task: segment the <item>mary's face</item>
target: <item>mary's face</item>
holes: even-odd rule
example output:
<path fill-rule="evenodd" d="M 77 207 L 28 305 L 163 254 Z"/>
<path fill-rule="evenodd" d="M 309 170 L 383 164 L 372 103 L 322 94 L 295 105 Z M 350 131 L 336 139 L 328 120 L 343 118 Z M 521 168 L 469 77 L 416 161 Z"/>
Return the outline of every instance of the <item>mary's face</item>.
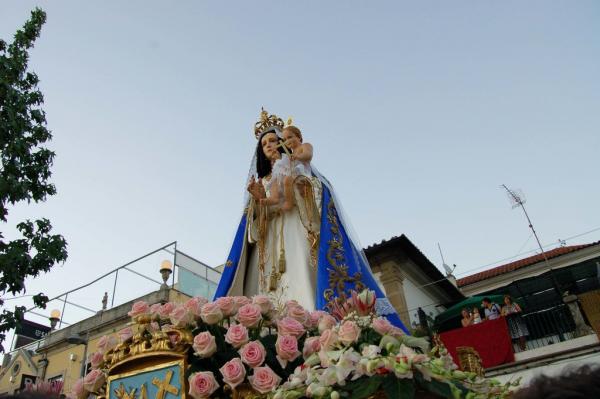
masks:
<path fill-rule="evenodd" d="M 277 148 L 278 142 L 278 136 L 274 133 L 266 133 L 261 139 L 261 143 L 262 149 L 265 155 L 269 160 L 273 160 L 279 158 L 279 153 Z"/>

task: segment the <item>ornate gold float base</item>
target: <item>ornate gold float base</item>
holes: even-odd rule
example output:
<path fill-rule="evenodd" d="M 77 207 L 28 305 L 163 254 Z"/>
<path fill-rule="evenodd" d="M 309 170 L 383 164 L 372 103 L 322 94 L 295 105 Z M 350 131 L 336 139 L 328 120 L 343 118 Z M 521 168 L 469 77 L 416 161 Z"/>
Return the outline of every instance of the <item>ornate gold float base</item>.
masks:
<path fill-rule="evenodd" d="M 225 393 L 231 393 L 231 399 L 263 399 L 267 398 L 267 395 L 263 395 L 256 391 L 249 384 L 245 383 L 239 385 L 236 389 L 232 390 L 227 386 L 225 386 Z"/>

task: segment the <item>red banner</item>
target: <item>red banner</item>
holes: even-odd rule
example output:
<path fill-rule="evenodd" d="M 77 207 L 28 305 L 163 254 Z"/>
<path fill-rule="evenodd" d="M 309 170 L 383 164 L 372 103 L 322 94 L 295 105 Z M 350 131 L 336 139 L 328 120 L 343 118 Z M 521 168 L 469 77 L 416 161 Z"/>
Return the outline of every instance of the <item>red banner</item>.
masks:
<path fill-rule="evenodd" d="M 482 364 L 484 368 L 488 368 L 502 364 L 513 362 L 514 358 L 513 348 L 506 321 L 503 316 L 495 320 L 490 320 L 477 324 L 466 327 L 453 330 L 440 334 L 440 338 L 452 356 L 456 364 L 459 364 L 456 348 L 460 346 L 464 346 L 473 347 L 479 354 L 482 360 Z"/>

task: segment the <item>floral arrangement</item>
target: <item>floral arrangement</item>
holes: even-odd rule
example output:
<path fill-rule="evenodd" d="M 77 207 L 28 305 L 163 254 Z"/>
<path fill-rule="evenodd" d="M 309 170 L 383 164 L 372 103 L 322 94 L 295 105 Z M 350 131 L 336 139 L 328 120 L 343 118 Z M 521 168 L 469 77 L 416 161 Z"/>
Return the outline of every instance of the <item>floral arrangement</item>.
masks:
<path fill-rule="evenodd" d="M 61 392 L 64 384 L 64 380 L 58 380 L 54 381 L 40 381 L 33 384 L 29 384 L 25 386 L 25 392 L 32 392 L 40 396 L 47 398 L 59 398 Z"/>
<path fill-rule="evenodd" d="M 128 344 L 133 347 L 142 334 L 164 335 L 166 348 L 181 349 L 187 338 L 189 396 L 198 399 L 217 397 L 287 399 L 306 398 L 369 398 L 373 397 L 412 398 L 423 390 L 439 397 L 476 399 L 509 397 L 510 386 L 460 371 L 442 346 L 437 346 L 430 350 L 428 340 L 407 335 L 374 312 L 375 297 L 373 292 L 366 290 L 360 293 L 354 292 L 347 301 L 333 304 L 330 311 L 308 311 L 295 301 L 279 304 L 267 296 L 259 295 L 249 298 L 241 296 L 219 298 L 213 302 L 201 297 L 195 297 L 182 304 L 170 303 L 150 305 L 144 302 L 136 302 L 129 313 L 135 323 L 115 334 L 101 338 L 97 352 L 90 355 L 92 371 L 74 385 L 71 397 L 81 399 L 91 393 L 102 394 L 111 362 L 119 359 L 120 348 Z"/>

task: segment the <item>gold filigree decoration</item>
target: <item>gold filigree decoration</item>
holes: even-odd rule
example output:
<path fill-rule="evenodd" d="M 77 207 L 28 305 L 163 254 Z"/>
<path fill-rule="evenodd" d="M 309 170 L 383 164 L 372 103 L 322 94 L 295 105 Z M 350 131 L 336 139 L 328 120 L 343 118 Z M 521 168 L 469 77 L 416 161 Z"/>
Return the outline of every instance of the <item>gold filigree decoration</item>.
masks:
<path fill-rule="evenodd" d="M 317 191 L 319 191 L 319 197 L 322 189 L 318 180 L 305 177 L 306 176 L 297 176 L 294 180 L 294 195 L 301 221 L 307 233 L 307 238 L 310 249 L 310 261 L 312 269 L 316 269 L 318 257 L 318 249 L 320 230 L 320 210 L 317 201 Z"/>
<path fill-rule="evenodd" d="M 261 108 L 260 119 L 259 121 L 255 123 L 254 127 L 254 131 L 256 139 L 258 139 L 260 135 L 267 130 L 271 128 L 275 127 L 281 130 L 284 128 L 284 124 L 283 120 L 276 115 L 270 114 L 263 108 Z"/>
<path fill-rule="evenodd" d="M 174 327 L 170 327 L 163 330 L 156 330 L 151 327 L 152 318 L 146 314 L 135 319 L 132 328 L 135 332 L 132 337 L 106 352 L 104 359 L 105 363 L 111 368 L 123 361 L 139 355 L 155 352 L 173 352 L 181 354 L 185 353 L 192 345 L 193 341 L 193 336 L 191 332 L 186 329 Z"/>
<path fill-rule="evenodd" d="M 123 383 L 122 382 L 118 388 L 114 390 L 115 394 L 118 399 L 136 399 L 137 397 L 136 392 L 137 388 L 133 388 L 130 392 L 127 392 Z"/>
<path fill-rule="evenodd" d="M 331 310 L 334 308 L 334 301 L 340 304 L 345 302 L 351 294 L 350 291 L 355 290 L 359 292 L 366 288 L 362 282 L 362 273 L 356 272 L 351 276 L 348 271 L 348 267 L 345 263 L 345 255 L 343 245 L 343 238 L 339 228 L 337 211 L 336 211 L 333 200 L 330 200 L 327 209 L 327 216 L 332 234 L 332 239 L 328 241 L 328 248 L 326 256 L 330 267 L 328 268 L 329 280 L 329 288 L 324 291 L 324 297 L 328 303 L 326 307 Z M 350 287 L 346 288 L 349 283 Z"/>

